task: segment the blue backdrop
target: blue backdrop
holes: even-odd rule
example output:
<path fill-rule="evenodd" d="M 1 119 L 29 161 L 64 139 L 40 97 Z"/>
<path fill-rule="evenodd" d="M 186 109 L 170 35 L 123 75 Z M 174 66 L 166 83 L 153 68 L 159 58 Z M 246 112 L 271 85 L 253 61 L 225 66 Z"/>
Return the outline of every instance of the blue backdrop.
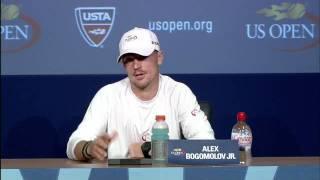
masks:
<path fill-rule="evenodd" d="M 249 118 L 248 122 L 253 131 L 253 156 L 320 156 L 320 92 L 320 74 L 214 74 L 210 75 L 206 74 L 170 75 L 177 80 L 186 83 L 194 92 L 200 101 L 208 101 L 213 109 L 210 121 L 218 139 L 230 139 L 231 129 L 236 122 L 236 112 L 241 111 L 247 112 Z M 2 94 L 1 132 L 2 158 L 31 157 L 65 157 L 66 144 L 69 137 L 81 121 L 88 105 L 97 90 L 106 84 L 119 80 L 125 76 L 119 75 L 99 75 L 51 76 L 6 76 L 1 78 Z"/>
<path fill-rule="evenodd" d="M 231 129 L 235 122 L 235 116 L 238 111 L 246 111 L 249 116 L 249 122 L 254 134 L 253 151 L 254 156 L 320 156 L 320 93 L 319 24 L 320 20 L 318 0 L 299 1 L 230 1 L 218 1 L 204 0 L 200 1 L 166 0 L 159 1 L 149 0 L 97 0 L 85 1 L 73 0 L 39 1 L 1 0 L 1 134 L 1 158 L 66 157 L 65 152 L 68 137 L 80 122 L 91 99 L 97 90 L 106 84 L 119 80 L 125 76 L 122 66 L 116 63 L 118 52 L 118 43 L 122 34 L 135 26 L 149 28 L 158 35 L 166 59 L 160 71 L 189 85 L 200 101 L 208 101 L 212 107 L 213 113 L 210 121 L 219 139 L 230 138 Z"/>

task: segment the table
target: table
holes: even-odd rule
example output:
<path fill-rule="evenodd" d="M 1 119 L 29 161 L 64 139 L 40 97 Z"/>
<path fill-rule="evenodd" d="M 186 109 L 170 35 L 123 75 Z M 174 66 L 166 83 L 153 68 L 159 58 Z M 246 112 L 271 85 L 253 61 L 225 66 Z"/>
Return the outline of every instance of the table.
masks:
<path fill-rule="evenodd" d="M 38 180 L 51 180 L 49 179 L 66 180 L 74 179 L 81 180 L 95 180 L 110 179 L 115 180 L 119 179 L 132 180 L 163 180 L 172 179 L 176 180 L 227 179 L 244 179 L 248 180 L 255 179 L 273 179 L 288 179 L 293 180 L 297 179 L 310 180 L 320 180 L 320 157 L 254 157 L 250 165 L 237 165 L 215 166 L 192 166 L 170 165 L 167 167 L 153 167 L 150 165 L 109 165 L 105 162 L 100 162 L 96 161 L 91 163 L 75 161 L 67 159 L 1 159 L 1 179 L 16 180 L 25 180 L 29 179 Z"/>

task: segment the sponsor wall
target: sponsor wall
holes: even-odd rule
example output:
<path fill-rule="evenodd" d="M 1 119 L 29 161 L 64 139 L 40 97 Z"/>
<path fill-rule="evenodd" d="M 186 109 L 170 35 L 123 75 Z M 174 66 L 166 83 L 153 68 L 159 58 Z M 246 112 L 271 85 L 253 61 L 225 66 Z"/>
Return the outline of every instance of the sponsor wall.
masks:
<path fill-rule="evenodd" d="M 318 0 L 300 1 L 235 1 L 218 1 L 204 0 L 200 1 L 166 0 L 158 1 L 148 0 L 93 0 L 87 1 L 71 0 L 41 1 L 1 0 L 1 75 L 88 74 L 123 74 L 124 70 L 116 61 L 118 54 L 118 43 L 123 33 L 136 26 L 152 29 L 159 36 L 161 46 L 165 54 L 165 62 L 162 67 L 162 72 L 174 74 L 202 73 L 320 73 L 319 46 L 320 48 L 319 24 L 320 20 Z"/>

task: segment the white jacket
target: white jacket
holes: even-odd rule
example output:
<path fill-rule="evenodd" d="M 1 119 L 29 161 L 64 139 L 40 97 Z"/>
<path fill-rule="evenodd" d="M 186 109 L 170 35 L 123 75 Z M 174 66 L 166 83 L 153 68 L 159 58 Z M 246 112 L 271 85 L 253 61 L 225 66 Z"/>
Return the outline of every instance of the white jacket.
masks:
<path fill-rule="evenodd" d="M 130 144 L 139 142 L 150 141 L 152 125 L 154 124 L 156 115 L 165 115 L 169 128 L 169 139 L 181 139 L 181 132 L 188 139 L 214 139 L 214 133 L 205 115 L 201 110 L 195 96 L 192 92 L 185 84 L 175 81 L 169 77 L 164 75 L 160 75 L 159 88 L 156 96 L 151 101 L 142 101 L 135 96 L 131 89 L 130 83 L 128 77 L 122 80 L 105 86 L 98 91 L 92 100 L 88 108 L 83 120 L 78 127 L 72 134 L 67 145 L 67 156 L 71 159 L 76 159 L 74 149 L 77 143 L 82 140 L 93 140 L 98 136 L 104 132 L 108 132 L 117 131 L 118 136 L 110 145 L 108 149 L 108 158 L 126 158 L 128 154 L 128 148 Z"/>

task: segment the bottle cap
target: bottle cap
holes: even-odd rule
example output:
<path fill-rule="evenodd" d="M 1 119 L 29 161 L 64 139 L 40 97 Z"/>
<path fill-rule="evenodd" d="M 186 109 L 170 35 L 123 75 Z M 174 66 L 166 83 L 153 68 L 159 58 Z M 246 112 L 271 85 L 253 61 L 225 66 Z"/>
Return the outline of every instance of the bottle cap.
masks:
<path fill-rule="evenodd" d="M 247 120 L 247 116 L 245 112 L 238 112 L 237 115 L 237 120 L 240 121 L 246 121 Z"/>
<path fill-rule="evenodd" d="M 156 115 L 156 121 L 159 121 L 163 120 L 164 122 L 165 118 L 165 115 Z"/>

